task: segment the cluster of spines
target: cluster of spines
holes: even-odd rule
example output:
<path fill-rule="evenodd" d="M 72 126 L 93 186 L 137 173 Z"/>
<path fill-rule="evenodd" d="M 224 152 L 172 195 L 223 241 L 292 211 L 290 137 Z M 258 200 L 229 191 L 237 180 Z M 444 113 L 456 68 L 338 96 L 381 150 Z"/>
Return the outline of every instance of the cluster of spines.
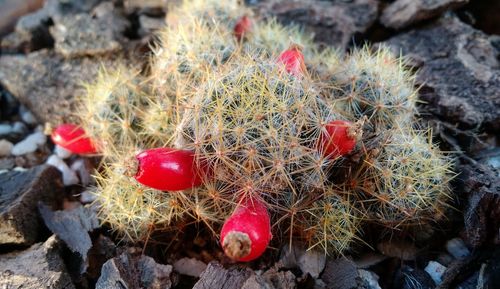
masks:
<path fill-rule="evenodd" d="M 169 26 L 161 33 L 159 46 L 154 49 L 151 78 L 147 81 L 125 69 L 102 76 L 89 90 L 82 115 L 83 127 L 96 139 L 104 139 L 102 154 L 111 163 L 98 178 L 98 202 L 102 205 L 102 219 L 132 240 L 138 240 L 151 230 L 173 225 L 176 220 L 188 218 L 206 224 L 214 232 L 243 198 L 257 198 L 265 204 L 278 224 L 289 223 L 287 233 L 291 239 L 302 238 L 312 247 L 322 247 L 326 253 L 343 253 L 360 234 L 362 220 L 369 220 L 394 228 L 432 218 L 432 214 L 440 214 L 449 195 L 450 163 L 418 130 L 413 130 L 416 96 L 412 75 L 404 69 L 404 60 L 392 57 L 388 49 L 382 48 L 373 53 L 366 47 L 344 58 L 331 48 L 320 51 L 295 27 L 283 27 L 274 20 L 253 22 L 252 29 L 243 41 L 234 37 L 232 28 L 240 17 L 252 14 L 231 1 L 203 1 L 193 0 L 169 12 Z M 130 156 L 142 149 L 174 144 L 179 148 L 194 150 L 198 162 L 208 163 L 214 179 L 206 180 L 203 186 L 171 194 L 146 188 L 123 174 L 127 164 L 122 161 L 125 155 Z M 325 131 L 325 125 L 336 118 L 364 124 L 365 133 L 355 152 L 361 156 L 361 161 L 324 157 L 316 142 Z M 301 45 L 309 73 L 300 76 L 287 74 L 277 61 L 277 54 L 290 45 L 290 38 Z M 334 171 L 339 166 L 351 166 L 345 177 Z M 404 156 L 411 164 L 404 167 Z M 427 171 L 432 165 L 432 179 Z"/>

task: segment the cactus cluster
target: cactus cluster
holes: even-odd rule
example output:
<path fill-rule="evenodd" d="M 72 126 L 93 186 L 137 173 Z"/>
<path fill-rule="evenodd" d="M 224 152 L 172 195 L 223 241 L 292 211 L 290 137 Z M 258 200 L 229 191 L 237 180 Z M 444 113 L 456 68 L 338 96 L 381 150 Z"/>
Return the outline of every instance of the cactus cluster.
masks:
<path fill-rule="evenodd" d="M 404 66 L 405 62 L 382 47 L 374 51 L 363 47 L 343 56 L 332 48 L 320 50 L 299 28 L 283 26 L 273 19 L 259 19 L 248 9 L 231 0 L 217 1 L 191 0 L 169 10 L 166 28 L 159 34 L 159 44 L 154 48 L 149 76 L 124 67 L 113 71 L 104 71 L 95 83 L 88 85 L 88 94 L 82 98 L 80 114 L 81 125 L 95 143 L 103 157 L 103 164 L 97 175 L 96 195 L 102 220 L 129 240 L 136 241 L 145 238 L 154 230 L 166 230 L 182 223 L 196 222 L 205 225 L 217 236 L 225 220 L 251 200 L 257 202 L 249 207 L 267 208 L 271 219 L 273 240 L 277 242 L 299 240 L 328 254 L 343 254 L 361 235 L 363 225 L 371 222 L 392 229 L 402 230 L 409 226 L 432 222 L 443 213 L 450 195 L 451 160 L 432 143 L 430 131 L 416 128 L 416 94 L 412 75 Z M 174 192 L 168 192 L 143 186 L 134 175 L 142 164 L 135 156 L 142 151 L 161 147 L 168 147 L 192 152 L 194 167 L 204 168 L 201 185 Z M 251 27 L 245 21 L 245 33 L 235 35 L 233 30 L 243 16 L 251 19 Z M 344 151 L 332 146 L 331 140 L 342 141 L 347 138 L 353 143 Z M 293 54 L 301 56 L 305 63 L 293 58 Z M 279 54 L 290 48 L 286 57 Z"/>

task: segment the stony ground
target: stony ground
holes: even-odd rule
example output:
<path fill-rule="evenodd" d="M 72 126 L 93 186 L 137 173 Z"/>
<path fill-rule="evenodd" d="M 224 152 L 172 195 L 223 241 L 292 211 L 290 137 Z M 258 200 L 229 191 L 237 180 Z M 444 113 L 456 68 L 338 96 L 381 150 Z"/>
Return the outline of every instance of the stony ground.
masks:
<path fill-rule="evenodd" d="M 1 37 L 0 81 L 0 288 L 253 288 L 257 289 L 326 288 L 500 288 L 500 80 L 500 2 L 493 0 L 417 0 L 247 1 L 259 14 L 276 16 L 282 23 L 298 22 L 315 35 L 318 42 L 347 50 L 365 43 L 384 44 L 410 58 L 420 86 L 421 117 L 432 125 L 443 149 L 455 152 L 457 177 L 454 182 L 454 207 L 445 223 L 421 231 L 417 240 L 396 239 L 368 230 L 365 234 L 368 246 L 358 248 L 352 255 L 341 258 L 326 258 L 320 253 L 305 250 L 299 246 L 271 249 L 268 255 L 253 264 L 228 264 L 215 244 L 189 227 L 177 244 L 146 243 L 128 244 L 121 242 L 104 227 L 100 226 L 91 203 L 93 197 L 84 188 L 93 182 L 91 175 L 99 160 L 76 156 L 55 147 L 44 134 L 44 127 L 71 120 L 71 111 L 75 106 L 75 97 L 84 93 L 83 83 L 93 80 L 100 66 L 114 67 L 121 61 L 145 66 L 154 31 L 162 27 L 166 9 L 163 0 L 122 1 L 78 0 L 48 0 L 42 8 L 19 19 L 13 31 Z M 0 0 L 0 11 L 10 1 Z"/>

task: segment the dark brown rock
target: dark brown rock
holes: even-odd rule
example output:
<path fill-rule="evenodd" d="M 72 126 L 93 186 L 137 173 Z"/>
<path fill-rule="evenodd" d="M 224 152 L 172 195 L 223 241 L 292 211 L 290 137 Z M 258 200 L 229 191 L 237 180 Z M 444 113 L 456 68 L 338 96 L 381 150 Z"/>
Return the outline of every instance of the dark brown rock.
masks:
<path fill-rule="evenodd" d="M 334 1 L 297 1 L 270 0 L 264 1 L 259 6 L 260 14 L 276 16 L 282 23 L 294 23 L 302 25 L 310 32 L 314 32 L 316 41 L 332 45 L 339 48 L 344 48 L 350 44 L 356 34 L 361 34 L 367 31 L 376 20 L 378 12 L 378 2 L 374 0 Z"/>
<path fill-rule="evenodd" d="M 71 116 L 76 107 L 75 97 L 85 95 L 85 90 L 82 84 L 86 82 L 93 82 L 101 66 L 112 68 L 117 67 L 120 62 L 124 62 L 124 56 L 120 54 L 116 55 L 111 58 L 97 58 L 87 57 L 68 59 L 46 50 L 40 50 L 27 55 L 6 56 L 0 57 L 0 83 L 31 110 L 39 120 L 56 124 L 63 122 L 71 122 Z"/>
<path fill-rule="evenodd" d="M 41 202 L 51 205 L 57 203 L 57 199 L 62 197 L 63 193 L 63 188 L 61 176 L 58 170 L 50 166 L 42 165 L 23 172 L 17 171 L 11 171 L 6 173 L 0 174 L 0 245 L 10 244 L 23 245 L 30 245 L 36 242 L 43 227 L 43 222 L 39 216 L 37 208 L 38 203 Z"/>
<path fill-rule="evenodd" d="M 390 28 L 400 29 L 427 19 L 440 15 L 445 11 L 455 9 L 468 3 L 470 0 L 397 0 L 386 7 L 382 13 L 380 20 L 383 25 Z"/>
<path fill-rule="evenodd" d="M 166 265 L 158 264 L 150 257 L 142 255 L 141 249 L 131 247 L 128 251 L 106 262 L 102 267 L 101 276 L 97 282 L 96 289 L 112 289 L 133 288 L 156 289 L 169 289 L 172 285 L 172 265 Z"/>
<path fill-rule="evenodd" d="M 61 246 L 54 236 L 43 243 L 39 243 L 34 245 L 25 251 L 15 252 L 3 255 L 0 255 L 0 288 L 19 289 L 37 289 L 41 288 L 60 289 L 73 289 L 75 288 L 68 273 L 67 272 L 63 261 L 60 254 Z"/>
<path fill-rule="evenodd" d="M 417 76 L 417 84 L 423 85 L 419 96 L 428 103 L 424 108 L 444 121 L 466 128 L 475 128 L 483 126 L 489 130 L 496 131 L 500 129 L 500 70 L 500 64 L 498 59 L 499 49 L 494 46 L 490 37 L 461 22 L 454 17 L 447 17 L 431 25 L 399 35 L 386 41 L 385 44 L 390 46 L 397 54 L 401 53 L 409 57 L 415 67 L 419 69 Z"/>
<path fill-rule="evenodd" d="M 247 279 L 253 274 L 252 270 L 248 269 L 239 269 L 235 268 L 225 269 L 220 263 L 214 262 L 210 262 L 205 271 L 201 275 L 199 281 L 194 285 L 193 289 L 232 289 L 241 288 Z"/>

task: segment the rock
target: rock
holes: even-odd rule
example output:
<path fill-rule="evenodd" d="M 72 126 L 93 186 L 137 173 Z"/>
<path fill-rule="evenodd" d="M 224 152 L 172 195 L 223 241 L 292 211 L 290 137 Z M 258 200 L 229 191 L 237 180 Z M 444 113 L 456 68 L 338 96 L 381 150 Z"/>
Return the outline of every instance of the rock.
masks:
<path fill-rule="evenodd" d="M 478 164 L 462 165 L 462 172 L 459 178 L 462 183 L 457 187 L 461 188 L 462 192 L 467 198 L 468 202 L 465 208 L 464 215 L 465 230 L 464 241 L 471 247 L 476 249 L 488 241 L 492 241 L 496 243 L 500 243 L 500 233 L 498 229 L 500 226 L 500 178 L 495 170 L 491 167 Z"/>
<path fill-rule="evenodd" d="M 492 148 L 486 149 L 479 152 L 475 157 L 480 163 L 489 166 L 498 172 L 498 176 L 500 177 L 500 147 L 494 147 Z"/>
<path fill-rule="evenodd" d="M 401 269 L 397 272 L 393 288 L 408 289 L 434 289 L 436 285 L 432 279 L 425 271 L 419 269 L 408 267 L 410 266 L 403 265 Z"/>
<path fill-rule="evenodd" d="M 273 267 L 265 272 L 262 276 L 266 283 L 268 284 L 269 288 L 282 289 L 294 289 L 297 287 L 296 280 L 296 276 L 292 272 L 288 271 L 280 271 L 276 268 Z"/>
<path fill-rule="evenodd" d="M 94 182 L 94 178 L 92 177 L 91 172 L 93 172 L 94 168 L 91 162 L 88 158 L 79 158 L 71 164 L 71 170 L 76 173 L 80 181 L 80 182 L 83 186 L 87 186 Z"/>
<path fill-rule="evenodd" d="M 81 271 L 81 273 L 85 272 L 86 267 L 87 254 L 92 245 L 92 241 L 89 235 L 90 232 L 99 227 L 99 221 L 94 211 L 89 207 L 85 207 L 81 205 L 69 210 L 53 211 L 45 205 L 41 204 L 39 206 L 40 213 L 47 227 L 66 244 L 71 251 L 80 255 L 84 265 Z"/>
<path fill-rule="evenodd" d="M 7 172 L 15 167 L 15 159 L 12 157 L 2 157 L 4 158 L 0 158 L 0 171 L 5 172 Z"/>
<path fill-rule="evenodd" d="M 86 204 L 91 203 L 95 201 L 97 197 L 96 194 L 86 190 L 87 191 L 83 191 L 80 195 L 80 201 L 82 204 Z"/>
<path fill-rule="evenodd" d="M 9 124 L 0 124 L 0 136 L 4 137 L 5 136 L 11 133 L 12 131 L 12 126 Z"/>
<path fill-rule="evenodd" d="M 13 147 L 13 144 L 7 140 L 3 139 L 1 139 L 0 142 L 0 157 L 8 156 L 11 155 L 11 151 Z"/>
<path fill-rule="evenodd" d="M 417 249 L 414 244 L 407 241 L 399 240 L 391 240 L 389 241 L 384 241 L 377 244 L 377 249 L 383 254 L 387 256 L 392 257 L 398 258 L 405 261 L 412 260 L 416 259 Z"/>
<path fill-rule="evenodd" d="M 463 240 L 459 238 L 455 238 L 450 240 L 446 243 L 446 248 L 449 253 L 454 257 L 458 259 L 464 258 L 470 255 L 470 251 L 469 250 L 466 246 Z"/>
<path fill-rule="evenodd" d="M 428 273 L 431 278 L 432 278 L 436 285 L 439 285 L 442 281 L 442 277 L 447 268 L 441 264 L 435 261 L 430 261 L 424 269 L 424 271 Z"/>
<path fill-rule="evenodd" d="M 73 57 L 101 55 L 114 53 L 120 50 L 121 46 L 117 39 L 116 30 L 106 21 L 102 21 L 98 18 L 93 18 L 88 14 L 78 14 L 61 17 L 50 29 L 50 33 L 55 38 L 55 51 L 68 58 Z"/>
<path fill-rule="evenodd" d="M 166 0 L 125 0 L 124 2 L 124 6 L 127 12 L 130 13 L 139 11 L 153 13 L 157 11 L 164 11 L 166 10 L 168 1 Z"/>
<path fill-rule="evenodd" d="M 355 263 L 358 269 L 359 268 L 366 269 L 379 263 L 387 259 L 388 257 L 384 255 L 377 253 L 373 252 L 369 252 L 360 256 L 354 260 Z"/>
<path fill-rule="evenodd" d="M 111 58 L 92 58 L 86 57 L 70 59 L 66 59 L 47 50 L 41 50 L 26 55 L 0 56 L 0 83 L 30 109 L 40 121 L 52 123 L 53 127 L 63 122 L 73 122 L 77 120 L 70 117 L 76 109 L 75 96 L 85 95 L 85 90 L 81 83 L 94 81 L 101 67 L 117 67 L 120 62 L 124 63 L 123 56 L 119 54 Z"/>
<path fill-rule="evenodd" d="M 358 270 L 359 275 L 360 277 L 364 282 L 364 283 L 368 285 L 366 288 L 369 289 L 381 289 L 381 288 L 378 282 L 379 278 L 380 277 L 376 274 L 370 271 L 366 270 Z"/>
<path fill-rule="evenodd" d="M 19 156 L 19 155 L 23 155 L 34 152 L 40 147 L 44 145 L 46 143 L 47 139 L 47 138 L 43 132 L 36 132 L 28 136 L 22 141 L 14 145 L 14 146 L 11 151 L 12 155 Z"/>
<path fill-rule="evenodd" d="M 207 264 L 194 258 L 186 258 L 186 257 L 178 260 L 173 264 L 173 268 L 177 273 L 198 278 L 202 272 L 206 269 L 207 265 Z"/>
<path fill-rule="evenodd" d="M 331 1 L 321 1 L 317 0 L 307 1 L 294 0 L 290 1 L 274 1 L 270 0 L 261 2 L 258 10 L 263 16 L 271 15 L 275 16 L 282 22 L 286 24 L 293 23 L 303 25 L 308 31 L 315 33 L 315 40 L 319 42 L 329 44 L 342 49 L 346 47 L 351 43 L 355 35 L 364 33 L 370 28 L 377 18 L 378 12 L 378 2 L 374 0 Z"/>
<path fill-rule="evenodd" d="M 49 166 L 43 165 L 21 172 L 14 170 L 0 175 L 0 244 L 7 244 L 30 245 L 36 242 L 44 226 L 37 209 L 38 202 L 42 202 L 48 205 L 56 205 L 63 194 L 63 190 L 61 176 L 57 170 Z"/>
<path fill-rule="evenodd" d="M 17 134 L 20 135 L 24 135 L 27 131 L 28 129 L 24 123 L 17 121 L 19 122 L 15 122 L 12 127 L 12 132 Z"/>
<path fill-rule="evenodd" d="M 299 267 L 305 276 L 305 274 L 310 274 L 313 278 L 317 279 L 324 268 L 326 263 L 326 257 L 324 253 L 313 250 L 308 250 L 304 246 L 294 245 L 292 246 L 283 246 L 280 257 L 280 265 L 286 268 L 290 269 Z"/>
<path fill-rule="evenodd" d="M 116 256 L 116 252 L 117 250 L 116 246 L 111 239 L 103 235 L 99 235 L 94 241 L 92 246 L 88 253 L 88 263 L 89 265 L 85 273 L 92 279 L 97 280 L 101 273 L 101 269 L 104 263 L 108 260 Z"/>
<path fill-rule="evenodd" d="M 247 279 L 251 276 L 253 272 L 249 268 L 243 269 L 238 269 L 233 267 L 229 269 L 225 269 L 220 263 L 214 262 L 210 262 L 205 271 L 201 274 L 198 282 L 194 285 L 193 289 L 226 289 L 241 288 Z"/>
<path fill-rule="evenodd" d="M 335 289 L 352 288 L 358 288 L 358 280 L 359 274 L 354 262 L 348 259 L 344 258 L 338 258 L 340 259 L 329 260 L 327 263 L 321 278 L 327 286 L 327 288 Z"/>
<path fill-rule="evenodd" d="M 61 159 L 55 155 L 52 155 L 47 159 L 46 164 L 56 167 L 62 174 L 63 178 L 63 182 L 64 186 L 69 186 L 74 185 L 79 183 L 79 180 L 75 172 L 69 168 L 67 164 Z"/>
<path fill-rule="evenodd" d="M 435 17 L 448 10 L 451 10 L 462 6 L 468 3 L 470 0 L 397 0 L 386 7 L 382 13 L 380 20 L 383 25 L 390 28 L 400 29 L 427 19 Z"/>
<path fill-rule="evenodd" d="M 72 156 L 73 155 L 71 151 L 69 151 L 58 145 L 55 145 L 54 152 L 54 154 L 58 156 L 61 159 L 66 159 Z"/>
<path fill-rule="evenodd" d="M 148 17 L 150 16 L 144 15 L 140 15 L 139 18 L 139 25 L 140 27 L 138 31 L 139 36 L 144 37 L 145 37 L 160 29 L 165 26 L 165 22 L 164 18 Z"/>
<path fill-rule="evenodd" d="M 423 85 L 420 94 L 421 99 L 428 103 L 425 107 L 425 110 L 450 123 L 465 128 L 476 128 L 483 127 L 489 130 L 500 131 L 500 77 L 500 63 L 497 57 L 500 48 L 494 46 L 490 37 L 461 22 L 456 17 L 445 17 L 433 24 L 398 35 L 385 42 L 395 53 L 407 56 L 418 71 L 416 81 L 418 85 Z"/>
<path fill-rule="evenodd" d="M 157 289 L 169 289 L 172 285 L 171 275 L 172 269 L 172 265 L 166 265 L 158 264 L 150 257 L 143 255 L 140 249 L 130 247 L 128 251 L 106 262 L 102 268 L 101 275 L 96 284 L 96 289 L 111 289 L 134 288 Z"/>
<path fill-rule="evenodd" d="M 19 289 L 37 289 L 41 288 L 62 289 L 73 289 L 75 288 L 67 271 L 60 253 L 61 247 L 54 235 L 44 243 L 39 243 L 32 246 L 27 250 L 0 255 L 0 270 L 1 274 L 0 283 L 0 288 Z"/>
<path fill-rule="evenodd" d="M 304 274 L 310 274 L 313 278 L 317 279 L 325 267 L 326 261 L 326 257 L 324 252 L 319 252 L 315 250 L 308 250 L 301 254 L 298 258 L 297 263 L 299 267 Z"/>
<path fill-rule="evenodd" d="M 19 108 L 19 113 L 21 117 L 21 118 L 26 124 L 30 125 L 34 125 L 38 123 L 37 119 L 35 117 L 25 106 L 21 105 Z"/>

